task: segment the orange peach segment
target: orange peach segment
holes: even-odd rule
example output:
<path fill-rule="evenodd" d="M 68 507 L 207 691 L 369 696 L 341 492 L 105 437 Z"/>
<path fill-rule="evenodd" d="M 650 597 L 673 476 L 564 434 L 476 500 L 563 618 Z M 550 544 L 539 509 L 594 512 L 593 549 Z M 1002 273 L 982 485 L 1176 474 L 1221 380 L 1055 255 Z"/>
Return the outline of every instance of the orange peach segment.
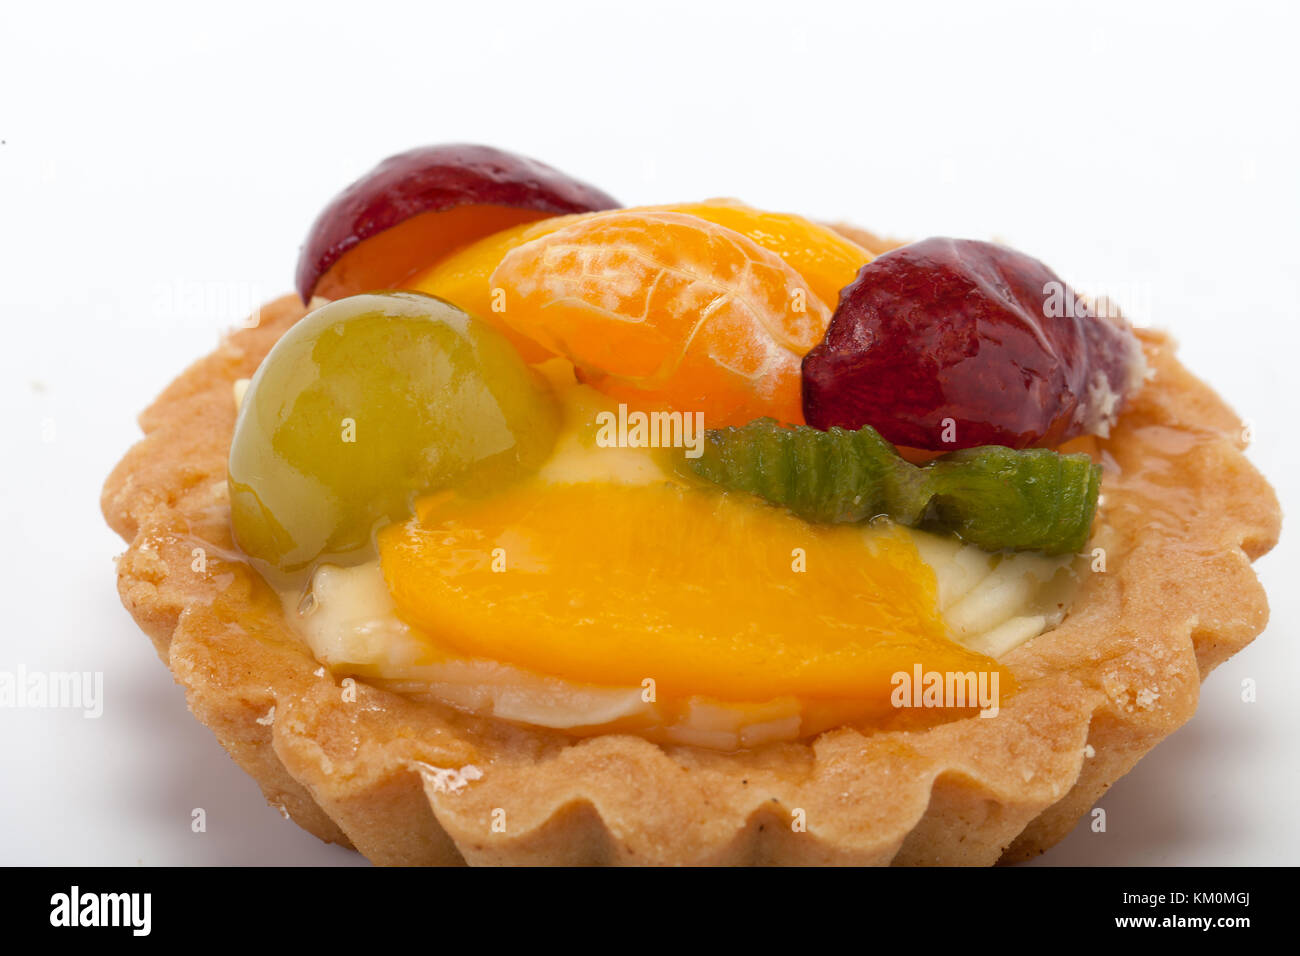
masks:
<path fill-rule="evenodd" d="M 464 205 L 450 209 L 416 215 L 355 245 L 337 259 L 328 270 L 315 279 L 309 294 L 334 299 L 371 291 L 411 288 L 410 280 L 430 262 L 440 260 L 456 249 L 489 233 L 493 234 L 521 224 L 548 218 L 547 214 L 531 210 L 481 205 Z"/>
<path fill-rule="evenodd" d="M 626 487 L 530 482 L 489 498 L 438 497 L 421 501 L 418 518 L 381 530 L 378 540 L 383 573 L 401 616 L 434 639 L 470 657 L 487 658 L 578 682 L 639 688 L 648 678 L 665 698 L 702 695 L 722 700 L 759 702 L 789 695 L 824 700 L 856 700 L 879 715 L 890 711 L 891 677 L 898 672 L 997 670 L 997 663 L 950 642 L 938 608 L 935 577 L 904 530 L 891 526 L 812 526 L 777 509 L 669 483 Z M 1001 688 L 1011 688 L 1010 675 L 1001 671 Z"/>

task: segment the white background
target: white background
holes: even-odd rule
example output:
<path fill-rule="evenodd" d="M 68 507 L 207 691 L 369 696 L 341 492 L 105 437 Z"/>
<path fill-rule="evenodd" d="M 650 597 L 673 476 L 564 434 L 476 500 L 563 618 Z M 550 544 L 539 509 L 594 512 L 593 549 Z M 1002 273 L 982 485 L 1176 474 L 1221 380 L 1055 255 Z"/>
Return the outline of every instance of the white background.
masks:
<path fill-rule="evenodd" d="M 0 20 L 0 385 L 5 439 L 0 481 L 0 571 L 5 609 L 0 668 L 103 671 L 106 701 L 99 721 L 68 712 L 0 710 L 0 863 L 361 863 L 284 822 L 185 708 L 182 694 L 117 601 L 111 557 L 123 548 L 97 512 L 101 482 L 136 436 L 135 414 L 259 300 L 289 290 L 299 242 L 321 205 L 380 158 L 420 143 L 478 140 L 529 154 L 597 184 L 629 204 L 734 195 L 761 206 L 853 221 L 888 235 L 1000 237 L 1045 260 L 1081 289 L 1111 292 L 1141 322 L 1173 329 L 1185 359 L 1255 424 L 1253 459 L 1294 509 L 1300 484 L 1294 427 L 1300 249 L 1300 145 L 1295 5 L 1086 3 L 1050 12 L 1031 2 L 982 11 L 960 3 L 478 3 L 389 5 L 372 0 L 333 12 L 316 3 L 295 11 L 254 4 L 65 7 L 6 3 Z M 1274 606 L 1267 633 L 1208 680 L 1197 716 L 1106 794 L 1107 833 L 1078 829 L 1044 863 L 1300 863 L 1294 810 L 1300 690 L 1296 535 L 1289 528 L 1280 547 L 1257 565 Z M 1239 702 L 1242 678 L 1258 680 L 1258 703 Z M 190 832 L 193 807 L 207 810 L 207 833 Z"/>

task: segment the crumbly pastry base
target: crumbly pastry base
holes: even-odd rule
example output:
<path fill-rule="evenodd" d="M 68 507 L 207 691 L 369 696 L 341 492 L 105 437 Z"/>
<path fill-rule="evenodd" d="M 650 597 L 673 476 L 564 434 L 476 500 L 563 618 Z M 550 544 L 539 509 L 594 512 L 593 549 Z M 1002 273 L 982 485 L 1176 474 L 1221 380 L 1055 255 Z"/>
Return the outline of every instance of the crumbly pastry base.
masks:
<path fill-rule="evenodd" d="M 320 839 L 353 846 L 377 864 L 989 864 L 1030 858 L 1059 841 L 1105 789 L 1193 714 L 1204 675 L 1259 634 L 1267 619 L 1266 598 L 1249 564 L 1277 541 L 1281 514 L 1272 489 L 1241 453 L 1241 422 L 1212 391 L 1180 366 L 1165 335 L 1141 332 L 1153 376 L 1102 447 L 1108 467 L 1096 539 L 1107 551 L 1107 571 L 1089 575 L 1065 623 L 1006 656 L 1021 686 L 993 719 L 967 718 L 912 732 L 836 730 L 809 740 L 734 754 L 656 745 L 629 735 L 582 739 L 481 719 L 356 682 L 341 682 L 318 664 L 290 627 L 273 592 L 239 556 L 229 533 L 225 464 L 235 416 L 231 384 L 250 375 L 279 336 L 307 310 L 288 296 L 263 307 L 259 327 L 237 331 L 175 381 L 139 419 L 145 435 L 108 477 L 101 504 L 109 523 L 130 545 L 117 563 L 120 597 L 186 691 L 190 708 L 282 811 Z M 796 810 L 803 810 L 804 833 L 791 828 Z"/>

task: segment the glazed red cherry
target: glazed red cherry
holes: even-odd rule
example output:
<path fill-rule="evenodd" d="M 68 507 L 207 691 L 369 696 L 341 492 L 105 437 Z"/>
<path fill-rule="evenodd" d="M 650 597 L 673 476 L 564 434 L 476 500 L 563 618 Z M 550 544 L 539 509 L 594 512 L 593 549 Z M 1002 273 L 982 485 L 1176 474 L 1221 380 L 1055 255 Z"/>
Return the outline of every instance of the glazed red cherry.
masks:
<path fill-rule="evenodd" d="M 337 299 L 376 289 L 401 288 L 406 280 L 455 249 L 497 231 L 551 216 L 616 208 L 619 204 L 606 193 L 538 161 L 483 145 L 445 144 L 418 148 L 388 158 L 333 199 L 318 216 L 301 251 L 297 269 L 297 287 L 304 304 L 314 295 Z"/>
<path fill-rule="evenodd" d="M 1014 447 L 1054 446 L 1082 433 L 1106 434 L 1124 400 L 1141 381 L 1144 366 L 1139 343 L 1124 320 L 1100 317 L 1050 269 L 1032 257 L 998 245 L 979 241 L 931 238 L 893 250 L 868 263 L 843 291 L 826 336 L 803 360 L 803 405 L 806 421 L 818 428 L 872 426 L 893 443 L 924 449 L 945 450 L 989 444 Z"/>

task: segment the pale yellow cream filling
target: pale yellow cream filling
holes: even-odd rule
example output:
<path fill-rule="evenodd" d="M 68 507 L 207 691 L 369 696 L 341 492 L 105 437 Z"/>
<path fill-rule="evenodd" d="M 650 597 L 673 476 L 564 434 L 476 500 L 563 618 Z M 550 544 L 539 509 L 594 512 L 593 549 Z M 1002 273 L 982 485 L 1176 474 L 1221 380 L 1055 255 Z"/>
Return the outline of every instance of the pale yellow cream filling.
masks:
<path fill-rule="evenodd" d="M 356 675 L 414 696 L 435 700 L 464 711 L 525 724 L 574 732 L 633 731 L 669 742 L 730 749 L 803 736 L 839 724 L 854 709 L 851 701 L 802 701 L 794 697 L 743 704 L 695 698 L 670 703 L 647 699 L 645 688 L 603 686 L 573 682 L 496 661 L 461 656 L 437 645 L 436 635 L 417 633 L 399 618 L 376 560 L 348 568 L 326 565 L 316 569 L 308 594 L 283 593 L 284 607 L 317 659 L 339 675 Z M 954 641 L 995 659 L 1057 624 L 1065 616 L 1076 579 L 1072 556 L 1050 557 L 1034 554 L 991 554 L 949 538 L 910 530 L 919 553 L 936 575 L 940 609 Z M 648 449 L 598 446 L 594 440 L 596 413 L 608 408 L 608 399 L 588 387 L 573 383 L 570 372 L 553 368 L 549 371 L 566 408 L 566 426 L 539 477 L 545 482 L 638 485 L 675 479 L 658 455 Z"/>

